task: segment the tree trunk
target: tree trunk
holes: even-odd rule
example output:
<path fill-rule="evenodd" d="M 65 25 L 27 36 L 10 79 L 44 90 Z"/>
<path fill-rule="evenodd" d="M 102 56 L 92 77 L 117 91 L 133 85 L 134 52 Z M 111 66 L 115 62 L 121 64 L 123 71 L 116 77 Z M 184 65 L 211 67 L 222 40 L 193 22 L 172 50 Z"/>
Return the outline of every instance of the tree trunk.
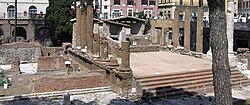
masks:
<path fill-rule="evenodd" d="M 213 80 L 216 105 L 232 105 L 232 96 L 230 80 L 230 70 L 228 56 L 228 42 L 226 32 L 226 23 L 225 4 L 225 0 L 206 0 L 208 1 L 209 11 L 210 31 L 210 43 L 212 51 L 212 64 Z"/>

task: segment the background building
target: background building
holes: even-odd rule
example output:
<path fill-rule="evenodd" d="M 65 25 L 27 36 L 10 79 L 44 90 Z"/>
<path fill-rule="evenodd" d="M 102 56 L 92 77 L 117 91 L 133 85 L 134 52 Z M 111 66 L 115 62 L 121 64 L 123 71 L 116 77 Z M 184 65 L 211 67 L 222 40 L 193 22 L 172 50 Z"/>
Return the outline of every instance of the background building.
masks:
<path fill-rule="evenodd" d="M 17 40 L 20 41 L 29 40 L 47 36 L 43 34 L 45 34 L 49 33 L 48 32 L 45 27 L 44 22 L 44 17 L 46 12 L 46 8 L 50 5 L 49 4 L 48 0 L 18 0 L 17 5 L 17 17 L 18 21 L 17 22 Z M 13 37 L 14 24 L 15 12 L 15 4 L 14 0 L 0 0 L 0 36 L 5 38 L 8 37 Z"/>
<path fill-rule="evenodd" d="M 157 17 L 158 12 L 158 4 L 157 0 L 111 0 L 110 2 L 110 6 L 111 18 L 113 18 L 121 16 L 137 16 L 139 13 L 143 13 L 147 18 L 152 18 Z"/>

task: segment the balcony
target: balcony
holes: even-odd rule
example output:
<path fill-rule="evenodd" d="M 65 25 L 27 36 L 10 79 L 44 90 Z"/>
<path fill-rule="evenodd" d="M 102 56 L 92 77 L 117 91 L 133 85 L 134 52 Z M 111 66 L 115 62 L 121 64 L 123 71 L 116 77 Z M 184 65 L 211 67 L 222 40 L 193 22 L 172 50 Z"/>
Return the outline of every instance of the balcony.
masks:
<path fill-rule="evenodd" d="M 161 2 L 163 3 L 159 2 L 159 7 L 168 6 L 199 6 L 199 3 L 197 2 L 189 3 L 191 2 L 165 2 L 167 3 Z M 202 4 L 204 5 L 202 6 L 205 6 L 206 8 L 207 4 L 206 2 Z"/>
<path fill-rule="evenodd" d="M 26 12 L 17 12 L 17 19 L 44 19 L 45 15 L 46 14 L 40 13 L 42 14 L 29 14 Z M 0 12 L 0 19 L 15 19 L 15 15 L 14 12 L 10 13 L 4 12 Z"/>

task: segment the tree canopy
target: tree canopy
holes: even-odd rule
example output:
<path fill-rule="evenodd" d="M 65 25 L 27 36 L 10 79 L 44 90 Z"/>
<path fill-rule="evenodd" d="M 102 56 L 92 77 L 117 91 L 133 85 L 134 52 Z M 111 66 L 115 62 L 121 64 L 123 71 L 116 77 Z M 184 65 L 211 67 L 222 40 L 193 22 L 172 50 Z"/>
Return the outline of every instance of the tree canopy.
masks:
<path fill-rule="evenodd" d="M 74 0 L 49 0 L 49 5 L 46 10 L 46 17 L 45 15 L 46 24 L 47 24 L 51 35 L 50 35 L 54 45 L 61 45 L 61 43 L 65 41 L 66 42 L 71 42 L 72 37 L 72 33 L 73 25 L 70 21 L 70 19 L 75 18 L 74 13 L 71 8 L 72 3 L 73 5 Z"/>

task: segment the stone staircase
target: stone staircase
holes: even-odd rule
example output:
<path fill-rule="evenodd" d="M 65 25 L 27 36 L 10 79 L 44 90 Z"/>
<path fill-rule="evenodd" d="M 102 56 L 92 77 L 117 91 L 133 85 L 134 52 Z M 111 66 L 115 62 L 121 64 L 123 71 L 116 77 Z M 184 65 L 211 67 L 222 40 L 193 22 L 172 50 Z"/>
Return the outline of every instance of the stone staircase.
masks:
<path fill-rule="evenodd" d="M 149 97 L 152 99 L 163 99 L 161 98 L 167 99 L 184 97 L 189 96 L 195 94 L 205 94 L 209 92 L 213 92 L 213 80 L 212 71 L 210 70 L 202 70 L 198 71 L 193 71 L 177 73 L 167 74 L 162 74 L 151 76 L 139 77 L 135 77 L 135 79 L 138 84 L 140 89 L 141 89 L 141 93 L 142 97 Z M 249 83 L 249 80 L 237 70 L 231 70 L 231 81 L 232 87 L 236 88 L 239 87 L 243 86 Z"/>

